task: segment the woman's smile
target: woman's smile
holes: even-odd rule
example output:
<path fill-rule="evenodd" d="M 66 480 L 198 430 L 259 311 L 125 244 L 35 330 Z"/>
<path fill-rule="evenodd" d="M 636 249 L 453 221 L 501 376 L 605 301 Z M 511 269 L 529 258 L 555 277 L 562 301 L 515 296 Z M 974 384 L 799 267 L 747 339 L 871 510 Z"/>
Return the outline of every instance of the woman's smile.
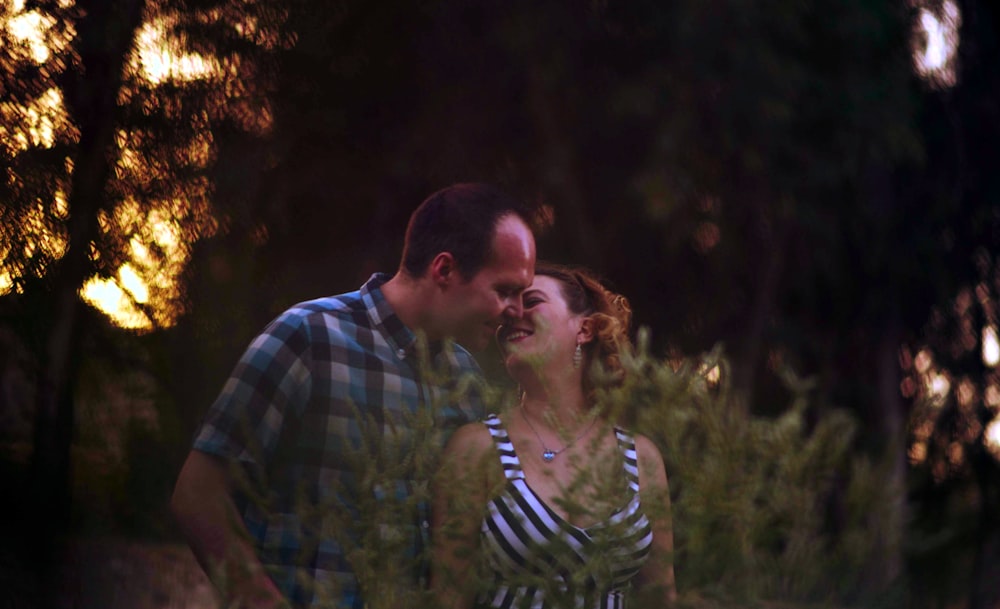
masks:
<path fill-rule="evenodd" d="M 514 329 L 507 334 L 505 338 L 506 342 L 516 342 L 527 337 L 532 335 L 532 333 L 526 330 L 518 329 Z"/>

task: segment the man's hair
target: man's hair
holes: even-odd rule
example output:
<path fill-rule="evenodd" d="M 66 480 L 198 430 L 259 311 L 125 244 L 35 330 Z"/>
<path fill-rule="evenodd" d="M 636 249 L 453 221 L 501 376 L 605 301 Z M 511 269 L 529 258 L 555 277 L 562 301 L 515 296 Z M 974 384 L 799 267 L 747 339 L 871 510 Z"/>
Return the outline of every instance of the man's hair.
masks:
<path fill-rule="evenodd" d="M 529 228 L 533 227 L 532 215 L 527 205 L 492 185 L 481 183 L 459 183 L 440 190 L 427 197 L 411 215 L 406 232 L 401 265 L 401 269 L 414 278 L 423 276 L 436 255 L 442 252 L 450 252 L 455 259 L 458 272 L 463 279 L 469 280 L 484 266 L 491 256 L 495 227 L 501 219 L 509 215 L 514 215 L 522 219 Z"/>

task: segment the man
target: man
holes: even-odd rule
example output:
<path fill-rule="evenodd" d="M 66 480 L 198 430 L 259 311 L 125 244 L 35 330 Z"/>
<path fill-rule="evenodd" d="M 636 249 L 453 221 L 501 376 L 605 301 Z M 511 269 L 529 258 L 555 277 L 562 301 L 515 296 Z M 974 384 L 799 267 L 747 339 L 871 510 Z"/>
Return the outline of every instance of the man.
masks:
<path fill-rule="evenodd" d="M 532 282 L 536 251 L 528 214 L 518 201 L 486 184 L 458 184 L 432 194 L 413 212 L 406 233 L 401 265 L 392 278 L 376 273 L 359 291 L 301 303 L 281 314 L 248 347 L 202 425 L 179 476 L 170 507 L 201 565 L 231 601 L 245 607 L 316 606 L 362 607 L 363 603 L 356 548 L 358 533 L 343 535 L 350 523 L 329 523 L 329 512 L 346 519 L 365 517 L 374 494 L 406 495 L 419 480 L 392 480 L 393 490 L 359 483 L 357 451 L 368 437 L 367 422 L 382 426 L 385 437 L 413 436 L 413 414 L 425 411 L 448 392 L 447 382 L 432 379 L 421 364 L 429 356 L 451 381 L 478 369 L 469 352 L 447 339 L 473 350 L 485 349 L 502 320 L 522 316 L 521 293 Z M 449 428 L 483 415 L 477 397 L 465 396 L 464 401 L 441 409 L 435 424 Z M 411 531 L 427 528 L 423 506 Z M 420 535 L 407 544 L 410 556 L 419 551 Z M 418 335 L 427 338 L 431 353 L 420 353 Z M 329 508 L 317 517 L 310 517 L 317 506 Z"/>

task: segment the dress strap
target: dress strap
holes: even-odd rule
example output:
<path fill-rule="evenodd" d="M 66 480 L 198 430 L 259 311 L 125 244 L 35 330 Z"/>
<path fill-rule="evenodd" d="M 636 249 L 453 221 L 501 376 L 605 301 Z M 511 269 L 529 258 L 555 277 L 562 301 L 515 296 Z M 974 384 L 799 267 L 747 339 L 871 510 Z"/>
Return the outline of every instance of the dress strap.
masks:
<path fill-rule="evenodd" d="M 499 417 L 495 414 L 489 414 L 484 422 L 495 444 L 504 472 L 505 476 L 508 480 L 521 479 L 525 477 L 518 458 L 508 434 Z"/>
<path fill-rule="evenodd" d="M 617 438 L 619 447 L 623 454 L 624 458 L 624 469 L 629 488 L 634 492 L 639 492 L 638 461 L 634 437 L 622 429 L 615 426 L 615 431 Z"/>

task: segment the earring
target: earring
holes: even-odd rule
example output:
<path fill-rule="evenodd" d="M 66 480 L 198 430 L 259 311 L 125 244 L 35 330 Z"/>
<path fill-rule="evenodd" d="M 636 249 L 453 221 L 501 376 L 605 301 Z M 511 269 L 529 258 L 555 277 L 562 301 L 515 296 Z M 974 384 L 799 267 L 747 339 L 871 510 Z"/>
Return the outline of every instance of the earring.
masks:
<path fill-rule="evenodd" d="M 572 360 L 574 369 L 578 369 L 581 365 L 583 357 L 582 348 L 580 343 L 577 343 L 576 348 L 574 352 Z"/>

